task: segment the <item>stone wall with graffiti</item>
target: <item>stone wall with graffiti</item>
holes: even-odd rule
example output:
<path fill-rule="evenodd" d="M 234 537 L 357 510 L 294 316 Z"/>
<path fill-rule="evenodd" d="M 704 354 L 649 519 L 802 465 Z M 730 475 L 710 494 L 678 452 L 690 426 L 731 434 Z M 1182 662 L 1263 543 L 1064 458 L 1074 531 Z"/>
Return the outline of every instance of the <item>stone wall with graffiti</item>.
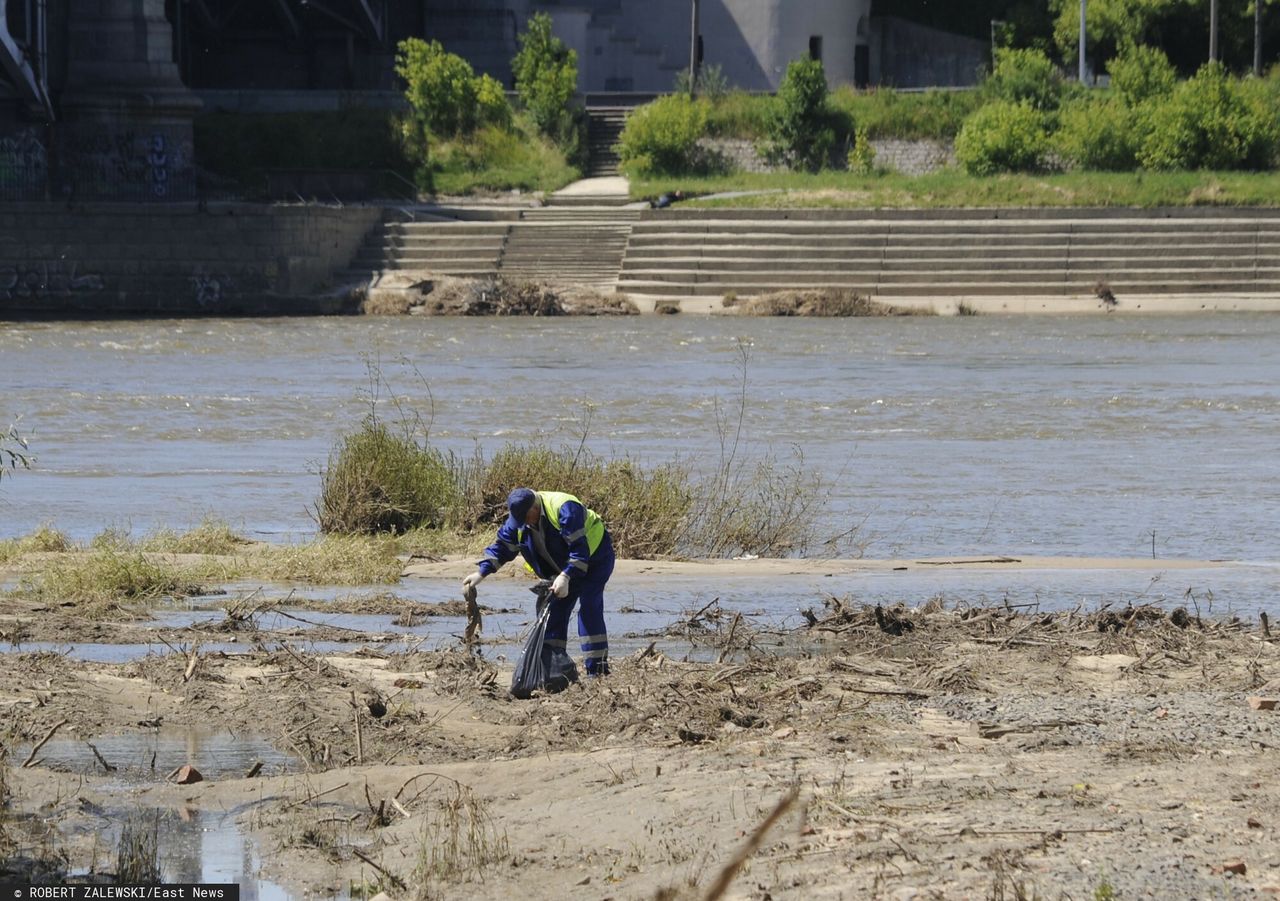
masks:
<path fill-rule="evenodd" d="M 44 138 L 40 130 L 34 127 L 24 127 L 0 135 L 0 199 L 12 200 L 39 199 L 45 195 L 49 172 L 49 160 Z"/>
<path fill-rule="evenodd" d="M 169 128 L 153 125 L 136 127 L 95 127 L 81 125 L 63 131 L 57 136 L 58 148 L 54 192 L 56 196 L 68 195 L 83 199 L 113 199 L 143 201 L 187 200 L 196 197 L 196 184 L 190 128 Z"/>
<path fill-rule="evenodd" d="M 59 204 L 18 202 L 0 205 L 0 319 L 32 317 L 145 315 L 269 315 L 343 312 L 350 301 L 336 287 L 335 275 L 346 269 L 367 233 L 381 221 L 378 207 L 289 207 L 240 204 L 174 208 L 137 204 Z"/>

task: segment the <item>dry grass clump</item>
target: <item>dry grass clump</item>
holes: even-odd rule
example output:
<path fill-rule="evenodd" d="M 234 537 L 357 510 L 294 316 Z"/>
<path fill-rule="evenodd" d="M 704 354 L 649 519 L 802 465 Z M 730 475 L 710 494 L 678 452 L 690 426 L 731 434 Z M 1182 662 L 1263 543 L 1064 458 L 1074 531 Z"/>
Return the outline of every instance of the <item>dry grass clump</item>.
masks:
<path fill-rule="evenodd" d="M 485 873 L 506 861 L 510 855 L 508 836 L 494 821 L 485 802 L 477 798 L 469 787 L 455 782 L 452 792 L 436 800 L 424 819 L 412 882 L 417 888 L 416 898 L 424 899 L 440 897 L 435 889 L 437 884 L 453 885 L 483 880 Z"/>
<path fill-rule="evenodd" d="M 116 879 L 121 885 L 134 885 L 161 882 L 161 873 L 159 863 L 159 813 L 149 816 L 145 814 L 128 819 L 122 826 L 117 850 Z"/>
<path fill-rule="evenodd" d="M 759 295 L 732 305 L 743 315 L 757 316 L 848 317 L 868 317 L 910 315 L 919 315 L 919 311 L 902 309 L 878 302 L 847 289 L 830 288 L 804 291 L 783 291 Z"/>
<path fill-rule="evenodd" d="M 74 547 L 65 534 L 48 525 L 42 525 L 28 536 L 0 541 L 0 564 L 7 564 L 18 560 L 27 555 L 39 553 L 57 553 L 69 551 Z"/>
<path fill-rule="evenodd" d="M 343 585 L 392 584 L 399 581 L 403 566 L 397 556 L 398 546 L 394 535 L 343 534 L 326 536 L 308 545 L 273 546 L 258 549 L 238 560 L 237 577 L 289 583 Z"/>
<path fill-rule="evenodd" d="M 507 279 L 500 276 L 493 279 L 471 280 L 443 277 L 434 278 L 429 292 L 421 302 L 421 311 L 433 315 L 491 316 L 635 315 L 639 311 L 627 297 L 617 294 L 605 294 L 583 286 Z M 389 306 L 385 312 L 395 312 Z"/>
<path fill-rule="evenodd" d="M 693 467 L 680 459 L 648 468 L 629 458 L 605 459 L 586 450 L 586 430 L 577 445 L 554 449 L 541 444 L 507 445 L 488 461 L 480 451 L 466 461 L 441 454 L 427 443 L 429 420 L 407 411 L 373 366 L 370 376 L 374 396 L 385 390 L 402 419 L 393 428 L 376 419 L 376 403 L 357 431 L 342 437 L 322 475 L 322 490 L 315 516 L 326 534 L 414 534 L 402 547 L 429 553 L 444 542 L 438 535 L 446 529 L 461 533 L 489 532 L 506 517 L 506 499 L 513 488 L 521 486 L 571 493 L 605 520 L 619 555 L 641 559 L 674 554 L 725 556 L 744 553 L 775 556 L 805 551 L 812 540 L 814 512 L 826 496 L 822 480 L 807 468 L 798 450 L 788 459 L 748 454 L 741 440 L 745 409 L 745 353 L 743 348 L 743 391 L 735 424 L 717 410 L 722 451 L 710 470 L 695 477 Z"/>
<path fill-rule="evenodd" d="M 194 528 L 183 532 L 177 532 L 171 529 L 159 529 L 144 538 L 140 546 L 142 550 L 151 553 L 225 555 L 235 554 L 251 544 L 250 540 L 232 530 L 226 522 L 209 517 Z"/>
<path fill-rule="evenodd" d="M 383 291 L 365 297 L 361 303 L 360 310 L 362 314 L 376 316 L 393 316 L 406 315 L 410 313 L 414 304 L 410 295 Z"/>
<path fill-rule="evenodd" d="M 508 444 L 488 462 L 478 461 L 472 468 L 472 477 L 467 491 L 468 503 L 463 522 L 471 528 L 491 529 L 506 518 L 506 499 L 512 487 L 525 486 L 572 493 L 606 521 L 618 555 L 640 559 L 673 553 L 680 533 L 675 524 L 682 523 L 689 514 L 694 497 L 687 470 L 674 463 L 647 470 L 629 459 L 605 460 L 586 452 L 568 448 L 557 450 L 542 446 Z"/>
<path fill-rule="evenodd" d="M 535 282 L 511 281 L 499 277 L 489 280 L 469 280 L 442 278 L 433 283 L 432 289 L 423 302 L 423 312 L 434 315 L 488 316 L 553 316 L 564 315 L 566 311 L 558 295 L 546 286 Z"/>
<path fill-rule="evenodd" d="M 369 416 L 359 430 L 342 438 L 322 474 L 322 490 L 315 514 L 321 531 L 328 533 L 347 533 L 402 532 L 419 527 L 437 527 L 444 524 L 459 500 L 454 461 L 417 438 L 411 428 L 395 429 Z"/>
<path fill-rule="evenodd" d="M 229 575 L 210 566 L 189 566 L 161 562 L 135 549 L 101 546 L 82 554 L 61 555 L 31 578 L 23 580 L 14 594 L 48 603 L 74 603 L 87 609 L 129 602 L 153 602 L 168 597 L 181 597 L 203 593 L 203 584 L 211 577 L 225 577 Z"/>
<path fill-rule="evenodd" d="M 607 294 L 582 286 L 563 285 L 553 287 L 560 297 L 566 314 L 586 316 L 639 315 L 639 310 L 627 295 L 617 293 Z"/>

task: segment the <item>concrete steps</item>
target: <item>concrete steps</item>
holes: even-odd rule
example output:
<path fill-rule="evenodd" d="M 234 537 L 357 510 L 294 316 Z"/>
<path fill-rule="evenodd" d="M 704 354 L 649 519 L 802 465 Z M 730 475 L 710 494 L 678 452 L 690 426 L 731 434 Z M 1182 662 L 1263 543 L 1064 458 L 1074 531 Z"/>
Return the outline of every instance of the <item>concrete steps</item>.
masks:
<path fill-rule="evenodd" d="M 1115 294 L 1269 292 L 1280 282 L 1280 217 L 1227 218 L 1223 217 L 1152 218 L 1103 216 L 1013 219 L 872 219 L 856 212 L 843 219 L 836 214 L 796 212 L 686 211 L 677 216 L 647 211 L 633 229 L 617 285 L 620 291 L 658 296 L 712 296 L 731 292 L 743 296 L 795 288 L 844 287 L 875 296 L 1046 295 L 1093 295 L 1097 281 L 1107 281 Z"/>
<path fill-rule="evenodd" d="M 626 118 L 630 111 L 630 107 L 589 107 L 587 111 L 588 121 L 587 133 L 588 153 L 588 164 L 586 177 L 595 177 L 617 175 L 619 159 L 614 147 L 617 143 L 625 124 Z"/>
<path fill-rule="evenodd" d="M 376 282 L 381 274 L 389 272 L 408 273 L 421 271 L 425 279 L 429 274 L 446 275 L 462 278 L 491 278 L 496 274 L 511 223 L 500 221 L 407 221 L 389 212 L 382 222 L 371 230 L 346 271 L 340 274 L 345 280 Z"/>
<path fill-rule="evenodd" d="M 499 272 L 505 278 L 578 284 L 609 292 L 614 289 L 632 227 L 639 218 L 639 211 L 607 207 L 585 207 L 563 208 L 545 207 L 524 212 L 520 221 L 512 225 L 502 257 Z"/>

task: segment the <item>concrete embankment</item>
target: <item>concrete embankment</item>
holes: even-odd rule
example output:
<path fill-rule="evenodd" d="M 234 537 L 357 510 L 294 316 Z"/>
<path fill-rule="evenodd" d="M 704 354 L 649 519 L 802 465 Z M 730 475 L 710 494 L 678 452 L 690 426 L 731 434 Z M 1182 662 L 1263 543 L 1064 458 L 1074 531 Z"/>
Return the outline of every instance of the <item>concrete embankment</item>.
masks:
<path fill-rule="evenodd" d="M 235 205 L 190 206 L 16 204 L 0 212 L 0 316 L 271 315 L 355 312 L 361 285 L 374 285 L 391 272 L 401 284 L 429 286 L 433 276 L 532 278 L 625 293 L 645 312 L 666 301 L 686 312 L 725 312 L 725 300 L 784 290 L 847 288 L 888 304 L 951 313 L 1183 312 L 1280 309 L 1280 209 L 1175 208 L 1150 210 L 1096 209 L 871 211 L 845 210 L 637 209 L 619 202 L 505 209 L 427 206 L 413 208 Z"/>
<path fill-rule="evenodd" d="M 31 203 L 6 205 L 0 213 L 0 317 L 172 315 L 278 315 L 349 312 L 350 300 L 326 294 L 334 270 L 345 266 L 369 231 L 382 219 L 381 208 L 228 204 L 76 204 Z"/>

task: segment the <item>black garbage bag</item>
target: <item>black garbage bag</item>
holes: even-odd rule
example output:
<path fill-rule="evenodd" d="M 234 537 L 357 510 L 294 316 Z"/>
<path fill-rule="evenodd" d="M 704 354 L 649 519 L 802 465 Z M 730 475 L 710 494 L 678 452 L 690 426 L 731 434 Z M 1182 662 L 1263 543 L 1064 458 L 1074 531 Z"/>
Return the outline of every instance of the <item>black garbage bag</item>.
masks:
<path fill-rule="evenodd" d="M 529 631 L 514 670 L 510 692 L 516 699 L 528 699 L 536 691 L 551 693 L 562 691 L 578 679 L 577 667 L 564 649 L 548 647 L 545 642 L 545 633 L 550 611 L 547 595 L 550 582 L 540 582 L 532 589 L 539 594 L 537 619 Z"/>

